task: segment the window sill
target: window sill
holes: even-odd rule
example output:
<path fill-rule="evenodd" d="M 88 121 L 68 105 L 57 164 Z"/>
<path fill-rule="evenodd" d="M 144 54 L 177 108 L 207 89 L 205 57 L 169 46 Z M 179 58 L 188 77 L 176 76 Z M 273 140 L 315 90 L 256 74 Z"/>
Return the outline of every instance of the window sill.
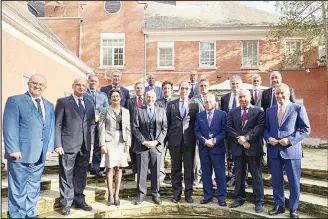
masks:
<path fill-rule="evenodd" d="M 156 70 L 175 70 L 175 67 L 161 67 L 157 66 Z"/>
<path fill-rule="evenodd" d="M 259 70 L 259 66 L 254 67 L 242 66 L 239 68 L 242 70 Z"/>
<path fill-rule="evenodd" d="M 123 66 L 99 66 L 99 69 L 104 70 L 108 70 L 121 69 L 122 70 L 126 68 Z"/>
<path fill-rule="evenodd" d="M 203 69 L 213 69 L 211 70 L 216 69 L 217 69 L 217 66 L 200 66 L 199 65 L 198 70 Z"/>

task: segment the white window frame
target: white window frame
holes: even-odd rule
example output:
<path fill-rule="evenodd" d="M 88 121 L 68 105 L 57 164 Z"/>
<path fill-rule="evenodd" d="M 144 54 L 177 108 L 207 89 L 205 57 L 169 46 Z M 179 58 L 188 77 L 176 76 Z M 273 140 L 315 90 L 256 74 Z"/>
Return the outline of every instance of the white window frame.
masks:
<path fill-rule="evenodd" d="M 174 69 L 174 42 L 158 42 L 157 45 L 157 69 Z M 170 66 L 160 66 L 160 49 L 171 49 L 172 51 L 172 65 Z"/>
<path fill-rule="evenodd" d="M 27 83 L 29 80 L 30 76 L 25 74 L 23 74 L 22 86 L 22 90 L 24 94 L 25 93 L 28 91 L 28 87 Z M 24 80 L 27 79 L 27 81 Z"/>
<path fill-rule="evenodd" d="M 242 42 L 242 55 L 241 53 L 242 59 L 241 68 L 244 69 L 258 69 L 259 67 L 259 40 L 244 40 Z M 250 66 L 252 65 L 243 65 L 244 61 L 244 43 L 254 42 L 256 41 L 257 49 L 256 48 L 257 56 L 256 54 L 257 61 L 256 65 Z M 248 53 L 247 56 L 249 55 Z"/>
<path fill-rule="evenodd" d="M 216 41 L 199 41 L 199 68 L 216 68 Z M 214 64 L 212 65 L 205 65 L 201 64 L 201 44 L 204 43 L 214 43 Z"/>
<path fill-rule="evenodd" d="M 302 40 L 300 39 L 286 39 L 285 42 L 285 55 L 286 65 L 290 67 L 299 66 L 303 61 L 303 56 L 301 53 L 300 58 L 300 63 L 288 63 L 287 60 L 288 59 L 287 52 L 287 43 L 290 42 L 300 42 L 300 51 L 302 51 Z"/>
<path fill-rule="evenodd" d="M 100 68 L 106 69 L 109 68 L 123 68 L 125 65 L 125 50 L 126 46 L 125 33 L 101 33 L 100 42 Z M 112 47 L 114 48 L 123 48 L 123 65 L 114 65 L 114 62 L 113 65 L 103 65 L 103 40 L 107 40 L 105 39 L 122 39 L 124 40 L 124 44 L 123 47 L 121 46 Z M 113 49 L 112 53 L 113 63 L 114 61 L 114 51 Z"/>

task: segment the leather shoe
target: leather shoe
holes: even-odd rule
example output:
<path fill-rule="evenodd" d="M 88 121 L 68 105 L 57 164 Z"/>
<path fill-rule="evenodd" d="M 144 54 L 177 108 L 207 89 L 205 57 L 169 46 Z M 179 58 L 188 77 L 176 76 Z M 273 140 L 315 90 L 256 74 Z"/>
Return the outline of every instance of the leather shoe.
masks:
<path fill-rule="evenodd" d="M 68 208 L 68 210 L 63 208 L 60 213 L 63 215 L 69 215 L 70 214 L 70 210 Z"/>
<path fill-rule="evenodd" d="M 228 204 L 224 201 L 222 201 L 220 202 L 219 200 L 218 204 L 223 207 L 226 207 L 227 205 Z"/>
<path fill-rule="evenodd" d="M 155 204 L 159 205 L 163 202 L 159 199 L 161 198 L 152 198 L 152 200 Z"/>
<path fill-rule="evenodd" d="M 213 199 L 211 198 L 209 199 L 204 199 L 200 201 L 200 204 L 206 204 L 210 202 L 212 202 Z"/>
<path fill-rule="evenodd" d="M 297 210 L 290 210 L 290 218 L 299 218 L 299 216 Z"/>
<path fill-rule="evenodd" d="M 241 206 L 245 203 L 241 201 L 235 201 L 229 205 L 229 208 L 236 208 Z"/>
<path fill-rule="evenodd" d="M 172 202 L 174 203 L 178 203 L 181 199 L 182 198 L 172 198 Z"/>
<path fill-rule="evenodd" d="M 268 214 L 271 215 L 275 215 L 280 214 L 285 212 L 285 208 L 283 206 L 275 205 L 272 210 L 268 211 Z"/>
<path fill-rule="evenodd" d="M 193 203 L 193 199 L 190 197 L 186 198 L 185 197 L 185 201 L 188 203 Z"/>
<path fill-rule="evenodd" d="M 234 185 L 235 183 L 235 178 L 231 178 L 226 184 L 227 187 L 230 187 Z"/>
<path fill-rule="evenodd" d="M 138 198 L 134 203 L 134 205 L 140 205 L 143 201 L 143 200 Z"/>
<path fill-rule="evenodd" d="M 260 213 L 264 211 L 264 207 L 263 204 L 256 204 L 255 207 L 255 211 L 256 213 Z"/>
<path fill-rule="evenodd" d="M 75 208 L 82 209 L 85 211 L 91 211 L 92 209 L 93 208 L 89 205 L 85 203 L 84 203 L 80 205 L 76 205 L 75 203 Z"/>
<path fill-rule="evenodd" d="M 120 204 L 120 200 L 118 199 L 119 200 L 115 200 L 114 203 L 115 206 L 119 206 Z"/>

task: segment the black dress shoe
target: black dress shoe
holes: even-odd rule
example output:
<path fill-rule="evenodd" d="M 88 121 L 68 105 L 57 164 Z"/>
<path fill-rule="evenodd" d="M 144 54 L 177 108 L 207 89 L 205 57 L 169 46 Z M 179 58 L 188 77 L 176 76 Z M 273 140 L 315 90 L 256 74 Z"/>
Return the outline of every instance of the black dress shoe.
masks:
<path fill-rule="evenodd" d="M 114 204 L 115 206 L 119 206 L 120 204 L 120 199 L 116 200 L 115 199 Z"/>
<path fill-rule="evenodd" d="M 299 216 L 297 210 L 290 210 L 290 218 L 299 218 Z"/>
<path fill-rule="evenodd" d="M 241 201 L 235 201 L 229 205 L 229 208 L 236 208 L 241 206 L 245 203 Z"/>
<path fill-rule="evenodd" d="M 152 200 L 155 204 L 160 205 L 162 202 L 160 198 L 152 198 Z"/>
<path fill-rule="evenodd" d="M 193 203 L 193 199 L 190 197 L 186 198 L 185 197 L 185 201 L 188 203 Z"/>
<path fill-rule="evenodd" d="M 140 205 L 143 201 L 143 200 L 138 198 L 134 203 L 134 205 Z"/>
<path fill-rule="evenodd" d="M 114 204 L 114 202 L 110 197 L 109 195 L 108 198 L 107 205 L 110 206 Z"/>
<path fill-rule="evenodd" d="M 264 211 L 264 205 L 262 204 L 256 204 L 255 207 L 255 211 L 256 213 L 260 213 Z"/>
<path fill-rule="evenodd" d="M 92 209 L 93 208 L 89 205 L 85 203 L 84 203 L 80 205 L 75 204 L 75 208 L 82 209 L 85 211 L 91 211 Z"/>
<path fill-rule="evenodd" d="M 223 207 L 226 207 L 227 205 L 228 204 L 224 201 L 219 201 L 218 204 Z"/>
<path fill-rule="evenodd" d="M 60 213 L 63 215 L 69 215 L 70 214 L 70 210 L 68 209 L 63 208 Z"/>
<path fill-rule="evenodd" d="M 174 203 L 178 203 L 181 199 L 182 198 L 172 198 L 172 202 Z"/>
<path fill-rule="evenodd" d="M 204 199 L 200 201 L 200 204 L 206 204 L 210 202 L 212 202 L 213 199 L 211 198 L 209 199 Z"/>
<path fill-rule="evenodd" d="M 268 214 L 271 215 L 275 215 L 280 214 L 285 212 L 285 208 L 283 206 L 275 205 L 272 210 L 268 211 Z"/>

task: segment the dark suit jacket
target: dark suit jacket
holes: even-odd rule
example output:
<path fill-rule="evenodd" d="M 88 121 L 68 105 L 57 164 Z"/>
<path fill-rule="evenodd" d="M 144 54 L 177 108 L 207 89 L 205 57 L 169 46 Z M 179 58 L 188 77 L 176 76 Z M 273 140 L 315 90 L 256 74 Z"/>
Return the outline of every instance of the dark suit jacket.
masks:
<path fill-rule="evenodd" d="M 94 103 L 95 113 L 97 115 L 99 115 L 104 108 L 108 106 L 109 106 L 108 99 L 108 98 L 103 92 L 99 91 L 95 91 L 95 101 L 91 93 L 90 89 L 87 89 L 87 91 L 85 95 L 85 97 L 90 98 L 90 100 Z"/>
<path fill-rule="evenodd" d="M 141 108 L 137 108 L 135 111 L 136 115 L 134 116 L 133 123 L 133 135 L 135 136 L 136 140 L 135 145 L 133 149 L 134 152 L 140 152 L 150 150 L 145 146 L 141 144 L 145 141 L 150 141 L 151 139 L 149 133 L 149 119 L 147 110 L 147 106 L 145 106 Z M 155 148 L 160 152 L 162 152 L 164 145 L 164 139 L 166 135 L 167 131 L 167 121 L 165 111 L 162 107 L 154 106 L 155 117 L 156 123 L 156 132 L 155 139 L 153 140 L 157 140 L 160 144 Z"/>
<path fill-rule="evenodd" d="M 226 94 L 221 97 L 221 110 L 225 111 L 227 114 L 229 111 L 229 102 L 231 94 L 231 92 L 230 92 Z"/>
<path fill-rule="evenodd" d="M 167 110 L 168 132 L 167 136 L 168 138 L 168 146 L 180 146 L 183 138 L 186 147 L 195 147 L 196 143 L 196 137 L 194 131 L 195 122 L 196 118 L 196 115 L 199 111 L 199 107 L 197 103 L 193 103 L 189 102 L 189 112 L 183 120 L 180 114 L 179 103 L 180 99 L 179 98 L 175 100 L 168 103 Z"/>
<path fill-rule="evenodd" d="M 131 127 L 133 124 L 133 117 L 135 114 L 135 110 L 138 109 L 138 105 L 137 102 L 136 97 L 133 97 L 129 99 L 126 102 L 126 106 L 125 108 L 129 110 L 130 114 Z M 143 105 L 141 106 L 146 106 L 145 100 L 143 97 Z"/>
<path fill-rule="evenodd" d="M 263 134 L 265 123 L 265 114 L 262 108 L 260 107 L 250 105 L 247 115 L 246 122 L 244 126 L 242 125 L 241 114 L 241 107 L 232 108 L 228 114 L 227 129 L 229 142 L 228 147 L 231 152 L 233 156 L 240 156 L 244 150 L 247 156 L 263 156 Z M 245 136 L 250 144 L 250 149 L 244 149 L 244 147 L 238 143 L 238 136 Z"/>
<path fill-rule="evenodd" d="M 262 96 L 263 90 L 258 90 L 258 98 L 255 104 L 255 98 L 253 94 L 254 89 L 250 89 L 249 91 L 251 92 L 251 99 L 250 103 L 255 106 L 261 106 L 262 100 Z"/>
<path fill-rule="evenodd" d="M 120 90 L 122 94 L 122 98 L 120 104 L 122 106 L 126 108 L 126 102 L 129 98 L 130 100 L 130 95 L 128 90 L 122 86 L 120 86 Z M 108 85 L 103 87 L 99 90 L 105 93 L 107 95 L 108 99 L 109 105 L 111 105 L 111 101 L 109 97 L 109 92 L 112 88 L 112 85 Z"/>
<path fill-rule="evenodd" d="M 206 110 L 202 111 L 197 114 L 195 126 L 195 135 L 199 142 L 199 150 L 208 150 L 212 153 L 219 154 L 225 154 L 225 148 L 224 139 L 226 135 L 227 114 L 224 111 L 215 109 L 217 110 L 214 110 L 213 118 L 210 126 L 208 124 L 207 115 Z M 211 138 L 208 134 L 212 134 L 212 137 L 216 139 L 216 143 L 214 147 L 209 147 L 205 145 L 205 141 Z"/>
<path fill-rule="evenodd" d="M 272 88 L 271 88 L 264 90 L 262 93 L 262 100 L 261 105 L 265 112 L 266 112 L 267 109 L 271 107 L 272 92 Z M 294 103 L 296 99 L 295 93 L 293 88 L 290 88 L 290 101 Z"/>
<path fill-rule="evenodd" d="M 156 99 L 161 99 L 163 95 L 162 92 L 162 88 L 154 85 L 153 87 L 156 94 Z M 149 86 L 146 86 L 145 89 L 144 95 L 146 95 L 146 93 L 150 90 Z"/>
<path fill-rule="evenodd" d="M 84 98 L 85 110 L 85 114 L 83 118 L 80 117 L 78 106 L 75 101 L 73 95 L 58 99 L 55 109 L 55 126 L 56 130 L 55 135 L 55 148 L 63 147 L 65 153 L 77 153 L 81 148 L 82 144 L 84 140 L 85 146 L 87 151 L 90 151 L 91 146 L 94 142 L 95 120 L 95 112 L 93 104 L 89 98 Z"/>

